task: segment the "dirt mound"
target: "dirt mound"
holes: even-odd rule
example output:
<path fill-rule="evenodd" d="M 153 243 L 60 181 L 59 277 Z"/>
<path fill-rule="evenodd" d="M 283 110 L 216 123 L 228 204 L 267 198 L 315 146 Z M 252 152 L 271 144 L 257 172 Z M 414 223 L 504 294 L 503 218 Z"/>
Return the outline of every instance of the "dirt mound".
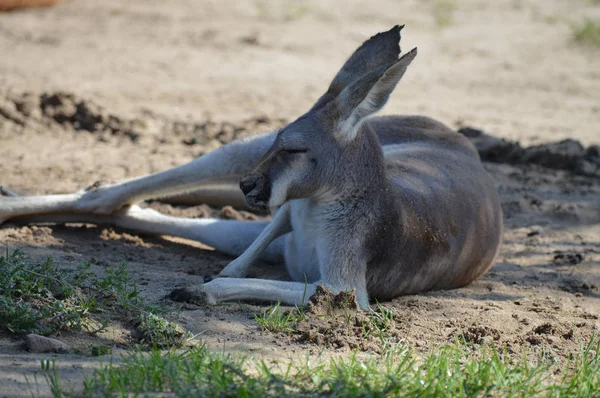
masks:
<path fill-rule="evenodd" d="M 5 121 L 24 128 L 33 129 L 37 127 L 59 127 L 64 130 L 93 133 L 99 141 L 108 142 L 113 137 L 124 137 L 137 144 L 141 137 L 155 136 L 155 141 L 161 144 L 174 143 L 192 147 L 201 151 L 199 154 L 205 153 L 231 141 L 255 134 L 270 131 L 286 124 L 287 120 L 283 118 L 271 118 L 262 114 L 237 122 L 206 120 L 200 122 L 188 120 L 175 120 L 144 110 L 139 117 L 132 118 L 120 117 L 93 101 L 69 92 L 59 91 L 35 94 L 28 92 L 16 93 L 5 93 L 0 96 L 0 127 Z"/>
<path fill-rule="evenodd" d="M 135 127 L 133 122 L 123 120 L 117 116 L 108 112 L 102 107 L 91 101 L 79 98 L 72 93 L 58 92 L 49 94 L 45 93 L 40 96 L 39 105 L 43 116 L 52 119 L 60 124 L 70 124 L 75 130 L 101 133 L 106 132 L 113 135 L 123 135 L 135 142 L 141 134 L 135 131 Z M 26 107 L 31 107 L 30 102 Z M 22 107 L 17 106 L 17 109 L 22 109 Z"/>
<path fill-rule="evenodd" d="M 482 160 L 497 163 L 520 164 L 534 164 L 553 169 L 564 170 L 580 175 L 600 177 L 600 146 L 592 145 L 586 148 L 578 140 L 568 139 L 556 142 L 526 147 L 522 147 L 518 142 L 513 142 L 492 136 L 480 130 L 465 126 L 457 131 L 466 136 L 476 147 Z"/>
<path fill-rule="evenodd" d="M 66 128 L 70 127 L 76 131 L 80 131 L 126 137 L 135 142 L 140 136 L 142 128 L 138 122 L 121 118 L 109 112 L 103 107 L 90 100 L 84 99 L 72 93 L 64 92 L 55 92 L 51 93 L 42 93 L 38 95 L 32 93 L 10 94 L 0 100 L 0 116 L 20 126 L 31 127 L 38 125 L 46 126 L 54 122 Z"/>
<path fill-rule="evenodd" d="M 315 293 L 309 300 L 304 310 L 304 315 L 296 327 L 294 340 L 298 342 L 310 343 L 331 349 L 343 349 L 380 352 L 386 342 L 396 342 L 400 340 L 400 331 L 398 327 L 402 320 L 381 306 L 375 312 L 364 312 L 359 309 L 354 291 L 342 292 L 334 294 L 320 284 Z"/>
<path fill-rule="evenodd" d="M 463 340 L 469 343 L 480 344 L 489 344 L 494 341 L 500 341 L 500 332 L 496 329 L 492 327 L 481 325 L 471 326 L 467 328 L 463 331 L 459 333 L 453 334 L 450 336 L 457 336 L 461 340 Z"/>
<path fill-rule="evenodd" d="M 358 311 L 359 308 L 354 291 L 344 291 L 337 294 L 332 293 L 328 289 L 321 285 L 318 285 L 315 293 L 309 300 L 305 308 L 305 314 L 319 317 L 326 315 L 331 316 L 341 312 L 345 313 L 348 311 Z"/>
<path fill-rule="evenodd" d="M 559 250 L 555 252 L 553 259 L 553 263 L 557 265 L 575 265 L 581 263 L 584 259 L 586 257 L 582 254 L 577 252 L 564 252 Z"/>

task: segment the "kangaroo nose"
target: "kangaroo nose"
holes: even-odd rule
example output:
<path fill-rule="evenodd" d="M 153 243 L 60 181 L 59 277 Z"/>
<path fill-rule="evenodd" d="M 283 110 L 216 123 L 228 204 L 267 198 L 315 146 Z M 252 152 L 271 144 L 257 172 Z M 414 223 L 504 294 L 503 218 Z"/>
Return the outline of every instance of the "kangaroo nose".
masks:
<path fill-rule="evenodd" d="M 256 186 L 256 182 L 252 180 L 242 179 L 240 182 L 240 188 L 244 194 L 245 195 L 246 195 L 252 191 Z"/>

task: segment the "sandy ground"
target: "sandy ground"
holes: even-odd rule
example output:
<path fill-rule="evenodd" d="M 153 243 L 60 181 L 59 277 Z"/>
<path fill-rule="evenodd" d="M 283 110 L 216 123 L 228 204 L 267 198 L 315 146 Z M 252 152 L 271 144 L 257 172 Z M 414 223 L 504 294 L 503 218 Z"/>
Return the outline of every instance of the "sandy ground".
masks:
<path fill-rule="evenodd" d="M 372 34 L 404 22 L 403 49 L 419 46 L 419 56 L 382 113 L 427 114 L 455 127 L 470 126 L 528 145 L 573 138 L 587 146 L 600 143 L 600 50 L 575 44 L 571 26 L 588 18 L 600 19 L 600 7 L 587 0 L 507 1 L 461 0 L 401 1 L 304 2 L 282 1 L 160 1 L 72 0 L 53 8 L 0 14 L 0 182 L 26 194 L 68 192 L 81 189 L 98 180 L 116 180 L 162 170 L 186 162 L 238 136 L 275 128 L 307 111 L 354 48 Z M 395 334 L 421 350 L 450 342 L 461 334 L 477 344 L 498 343 L 517 349 L 523 344 L 548 346 L 553 355 L 563 359 L 600 326 L 600 179 L 535 166 L 487 163 L 486 167 L 496 180 L 505 212 L 504 246 L 496 265 L 481 280 L 464 289 L 401 298 L 387 304 L 399 318 Z M 150 300 L 157 300 L 174 288 L 202 282 L 202 275 L 220 269 L 229 259 L 198 244 L 175 239 L 142 236 L 98 226 L 21 226 L 9 223 L 0 227 L 0 244 L 8 249 L 21 248 L 36 259 L 52 255 L 59 264 L 72 265 L 91 260 L 98 271 L 127 259 L 134 277 Z M 353 346 L 326 339 L 320 345 L 298 343 L 295 338 L 259 332 L 252 316 L 263 307 L 242 304 L 184 310 L 179 318 L 184 326 L 215 348 L 278 359 L 320 352 L 333 355 L 347 352 Z M 17 337 L 5 335 L 0 340 L 0 396 L 30 395 L 32 389 L 47 395 L 46 387 L 33 381 L 41 356 L 24 352 Z M 56 357 L 66 379 L 77 385 L 86 369 L 98 365 L 98 360 L 71 355 Z M 204 206 L 185 210 L 157 204 L 160 210 L 186 216 L 206 214 Z M 118 343 L 123 331 L 114 330 L 101 338 Z M 89 115 L 103 115 L 90 129 L 82 129 Z M 88 343 L 77 336 L 60 336 L 74 346 Z M 275 271 L 258 267 L 253 275 L 279 275 Z"/>

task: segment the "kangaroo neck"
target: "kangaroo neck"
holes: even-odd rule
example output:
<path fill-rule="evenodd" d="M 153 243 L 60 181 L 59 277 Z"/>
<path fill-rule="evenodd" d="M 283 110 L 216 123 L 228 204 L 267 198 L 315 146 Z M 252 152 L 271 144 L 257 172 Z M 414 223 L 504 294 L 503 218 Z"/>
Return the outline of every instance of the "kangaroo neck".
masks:
<path fill-rule="evenodd" d="M 379 202 L 388 197 L 391 185 L 385 174 L 385 167 L 383 153 L 380 144 L 376 135 L 367 123 L 363 123 L 358 134 L 351 142 L 347 143 L 336 169 L 336 176 L 320 194 L 313 198 L 315 203 L 321 205 L 342 205 L 350 208 L 364 202 Z"/>

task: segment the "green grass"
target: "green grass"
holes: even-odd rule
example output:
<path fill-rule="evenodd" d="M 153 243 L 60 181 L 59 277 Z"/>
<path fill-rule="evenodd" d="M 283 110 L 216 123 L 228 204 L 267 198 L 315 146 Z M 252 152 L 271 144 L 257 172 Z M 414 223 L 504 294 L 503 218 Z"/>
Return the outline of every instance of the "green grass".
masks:
<path fill-rule="evenodd" d="M 132 281 L 127 272 L 127 265 L 124 261 L 118 267 L 106 269 L 104 276 L 100 277 L 90 270 L 91 266 L 89 262 L 81 264 L 74 269 L 55 265 L 51 257 L 35 263 L 20 250 L 0 256 L 0 328 L 17 335 L 31 333 L 50 335 L 65 331 L 97 333 L 108 326 L 110 319 L 121 319 L 130 320 L 135 328 L 139 343 L 149 347 L 156 346 L 161 348 L 181 346 L 187 338 L 187 334 L 183 332 L 179 326 L 157 315 L 162 309 L 149 303 L 140 295 L 136 285 Z M 101 355 L 104 349 L 98 348 L 92 354 Z"/>
<path fill-rule="evenodd" d="M 262 311 L 262 313 L 255 315 L 255 319 L 262 331 L 293 333 L 298 322 L 305 318 L 303 311 L 301 307 L 297 307 L 291 310 L 283 310 L 279 302 Z"/>
<path fill-rule="evenodd" d="M 596 396 L 600 390 L 600 343 L 597 335 L 566 365 L 561 367 L 551 360 L 542 356 L 531 358 L 524 354 L 518 359 L 494 348 L 477 348 L 460 343 L 440 348 L 423 357 L 414 353 L 404 344 L 390 347 L 380 356 L 373 355 L 362 358 L 354 353 L 343 359 L 324 360 L 318 364 L 313 364 L 314 360 L 306 359 L 287 364 L 268 364 L 264 362 L 212 353 L 203 345 L 188 350 L 163 352 L 157 349 L 147 353 L 136 353 L 126 357 L 121 365 L 110 364 L 95 372 L 85 380 L 83 396 L 111 396 L 172 395 L 180 397 L 208 396 L 265 397 L 318 396 L 351 397 L 412 397 L 416 396 L 437 397 L 476 397 L 499 396 L 530 397 L 585 397 Z M 42 361 L 42 369 L 55 397 L 65 394 L 54 362 Z"/>
<path fill-rule="evenodd" d="M 95 297 L 81 289 L 89 277 L 84 267 L 78 268 L 78 273 L 68 269 L 60 269 L 54 266 L 50 257 L 42 262 L 34 263 L 23 253 L 19 251 L 0 257 L 0 327 L 17 334 L 34 333 L 46 335 L 65 330 L 78 331 L 85 329 L 92 332 L 95 325 L 88 316 L 92 312 L 99 311 L 98 303 Z"/>
<path fill-rule="evenodd" d="M 139 314 L 139 323 L 136 330 L 138 340 L 142 344 L 149 346 L 153 346 L 160 348 L 180 347 L 190 336 L 181 326 L 176 323 L 168 321 L 162 317 L 153 313 L 144 311 Z"/>
<path fill-rule="evenodd" d="M 379 303 L 376 303 L 376 310 L 368 314 L 368 319 L 362 322 L 363 335 L 364 339 L 370 336 L 374 336 L 384 343 L 387 337 L 386 332 L 393 326 L 395 321 L 393 313 Z"/>
<path fill-rule="evenodd" d="M 310 6 L 304 2 L 292 0 L 286 0 L 274 2 L 270 2 L 265 0 L 256 0 L 254 4 L 256 9 L 258 18 L 265 21 L 271 21 L 276 20 L 286 22 L 291 22 L 300 19 L 310 11 Z"/>
<path fill-rule="evenodd" d="M 600 23 L 587 19 L 580 23 L 572 25 L 573 39 L 578 43 L 584 45 L 593 47 L 600 48 Z"/>
<path fill-rule="evenodd" d="M 93 316 L 119 313 L 135 319 L 139 342 L 152 347 L 149 352 L 136 351 L 123 357 L 123 363 L 110 363 L 88 375 L 84 383 L 83 396 L 146 396 L 151 395 L 189 397 L 203 396 L 284 397 L 292 396 L 377 397 L 391 396 L 464 397 L 508 396 L 523 397 L 582 397 L 597 396 L 600 389 L 600 336 L 596 334 L 568 363 L 557 362 L 551 357 L 509 354 L 501 348 L 471 345 L 458 341 L 454 345 L 437 348 L 425 354 L 415 353 L 405 344 L 391 346 L 384 337 L 395 321 L 393 314 L 382 306 L 365 316 L 363 325 L 364 337 L 379 336 L 385 349 L 381 355 L 352 353 L 342 359 L 302 358 L 289 362 L 266 362 L 215 353 L 202 346 L 179 350 L 161 351 L 165 347 L 175 347 L 188 336 L 180 327 L 155 314 L 158 309 L 145 301 L 128 275 L 126 263 L 107 270 L 103 276 L 98 276 L 90 270 L 89 262 L 74 269 L 56 266 L 50 258 L 36 263 L 19 251 L 0 257 L 0 327 L 15 334 L 34 332 L 49 334 L 59 331 L 82 330 L 94 331 L 105 324 L 94 320 Z M 286 311 L 276 304 L 255 318 L 263 330 L 293 332 L 295 326 L 307 316 L 301 307 Z M 53 359 L 41 361 L 41 370 L 54 397 L 68 396 L 71 392 L 61 380 L 59 371 Z M 110 347 L 92 346 L 92 355 L 104 355 L 110 353 Z"/>
<path fill-rule="evenodd" d="M 451 26 L 454 22 L 454 14 L 457 8 L 456 3 L 452 0 L 429 0 L 432 6 L 432 11 L 436 27 L 439 29 L 445 28 Z"/>

